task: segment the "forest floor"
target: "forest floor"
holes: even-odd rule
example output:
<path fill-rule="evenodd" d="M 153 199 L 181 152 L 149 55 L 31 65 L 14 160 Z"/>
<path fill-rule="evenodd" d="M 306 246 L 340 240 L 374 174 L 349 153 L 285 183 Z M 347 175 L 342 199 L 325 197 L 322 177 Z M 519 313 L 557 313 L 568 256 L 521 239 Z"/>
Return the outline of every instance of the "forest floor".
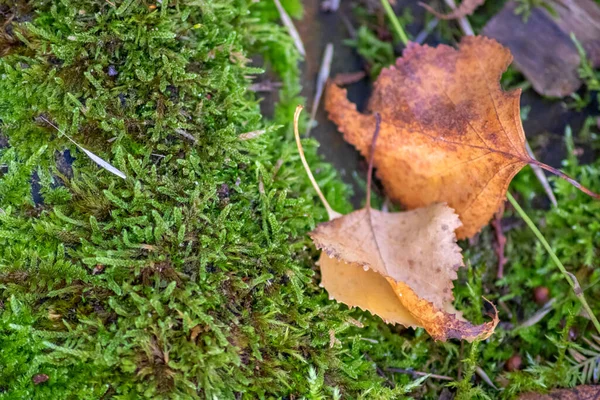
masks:
<path fill-rule="evenodd" d="M 404 45 L 395 24 L 404 29 L 409 39 L 426 43 L 456 45 L 466 33 L 457 20 L 438 20 L 413 1 L 396 0 L 392 19 L 377 0 L 342 1 L 339 10 L 323 10 L 324 0 L 280 1 L 300 33 L 307 56 L 302 57 L 274 1 L 234 0 L 211 1 L 65 0 L 58 2 L 0 1 L 0 366 L 0 399 L 93 399 L 182 398 L 392 399 L 405 397 L 439 399 L 513 398 L 524 392 L 545 392 L 555 388 L 598 383 L 600 366 L 600 338 L 579 299 L 538 238 L 509 203 L 502 216 L 471 239 L 459 242 L 466 262 L 454 284 L 455 305 L 471 322 L 484 323 L 487 310 L 483 296 L 497 305 L 500 321 L 493 335 L 481 341 L 434 341 L 425 330 L 387 324 L 378 317 L 336 302 L 320 286 L 319 254 L 306 234 L 328 217 L 303 169 L 294 139 L 292 120 L 297 104 L 306 104 L 309 115 L 326 44 L 334 44 L 331 78 L 341 73 L 363 74 L 348 86 L 350 99 L 364 109 L 379 72 L 401 55 Z M 521 115 L 535 157 L 565 172 L 592 190 L 600 193 L 600 170 L 598 128 L 600 75 L 589 55 L 565 34 L 577 62 L 574 81 L 583 83 L 574 93 L 551 97 L 538 94 L 537 75 L 527 78 L 512 65 L 502 77 L 503 88 L 522 88 Z M 556 207 L 528 165 L 512 180 L 509 190 L 544 236 L 561 262 L 577 279 L 594 315 L 600 315 L 599 202 L 564 181 L 548 175 Z M 365 204 L 367 162 L 344 140 L 321 106 L 316 111 L 316 124 L 303 143 L 309 164 L 331 207 L 344 214 Z M 490 0 L 467 17 L 475 34 L 480 34 L 508 2 Z M 546 1 L 516 0 L 518 21 L 545 21 Z M 380 182 L 373 183 L 373 207 L 380 208 L 386 200 Z M 300 131 L 305 133 L 309 118 L 303 114 Z M 440 0 L 431 5 L 448 12 Z"/>

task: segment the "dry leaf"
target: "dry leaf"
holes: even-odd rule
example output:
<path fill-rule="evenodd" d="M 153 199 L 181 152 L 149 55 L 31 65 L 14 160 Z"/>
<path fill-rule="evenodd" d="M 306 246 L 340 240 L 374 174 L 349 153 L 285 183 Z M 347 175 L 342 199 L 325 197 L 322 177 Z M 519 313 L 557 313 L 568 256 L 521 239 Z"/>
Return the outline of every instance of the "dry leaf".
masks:
<path fill-rule="evenodd" d="M 456 243 L 455 229 L 461 225 L 459 218 L 450 207 L 443 204 L 436 204 L 410 211 L 398 213 L 386 213 L 368 207 L 343 216 L 331 210 L 315 182 L 305 161 L 296 127 L 297 141 L 302 160 L 309 176 L 327 209 L 331 220 L 321 224 L 310 234 L 317 248 L 323 251 L 319 261 L 322 277 L 321 285 L 328 291 L 330 297 L 351 307 L 358 307 L 379 316 L 387 322 L 396 323 L 409 327 L 422 327 L 434 338 L 442 341 L 452 338 L 471 340 L 487 338 L 493 332 L 498 322 L 497 314 L 491 322 L 476 326 L 465 320 L 453 307 L 452 281 L 457 278 L 457 270 L 463 263 L 460 247 Z M 296 111 L 296 121 L 301 108 Z"/>
<path fill-rule="evenodd" d="M 582 385 L 568 389 L 556 389 L 551 391 L 547 394 L 533 393 L 526 393 L 518 397 L 519 400 L 591 400 L 600 398 L 600 385 Z"/>
<path fill-rule="evenodd" d="M 438 18 L 445 20 L 458 19 L 472 14 L 475 10 L 477 8 L 483 4 L 486 0 L 463 0 L 459 6 L 454 10 L 447 14 L 443 14 L 438 12 L 429 5 L 421 2 L 418 4 L 420 5 Z"/>
<path fill-rule="evenodd" d="M 433 48 L 410 43 L 394 66 L 383 70 L 376 82 L 369 104 L 369 111 L 380 113 L 383 119 L 380 142 L 373 160 L 378 174 L 390 198 L 412 209 L 444 201 L 457 212 L 464 225 L 456 231 L 459 239 L 473 236 L 488 222 L 504 202 L 508 186 L 514 175 L 528 163 L 535 164 L 564 178 L 588 194 L 598 197 L 561 172 L 531 158 L 526 149 L 519 108 L 520 89 L 509 92 L 502 91 L 499 80 L 512 58 L 509 51 L 494 40 L 482 37 L 463 37 L 458 49 L 443 45 Z M 347 100 L 345 90 L 329 83 L 325 105 L 331 120 L 335 122 L 347 141 L 354 145 L 365 157 L 369 157 L 369 145 L 375 121 L 374 115 L 358 113 L 355 105 Z"/>

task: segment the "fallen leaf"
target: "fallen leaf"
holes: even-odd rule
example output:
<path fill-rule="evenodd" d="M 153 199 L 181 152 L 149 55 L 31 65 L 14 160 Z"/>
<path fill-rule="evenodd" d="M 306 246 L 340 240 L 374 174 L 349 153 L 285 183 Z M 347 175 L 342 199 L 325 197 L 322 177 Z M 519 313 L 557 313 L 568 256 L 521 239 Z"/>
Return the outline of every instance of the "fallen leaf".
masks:
<path fill-rule="evenodd" d="M 445 20 L 459 19 L 472 14 L 475 10 L 485 2 L 485 0 L 463 0 L 457 8 L 451 12 L 447 14 L 443 14 L 438 12 L 429 5 L 419 1 L 419 5 L 426 9 L 428 11 L 436 16 L 437 18 Z"/>
<path fill-rule="evenodd" d="M 533 393 L 527 393 L 523 394 L 518 397 L 519 400 L 588 400 L 600 398 L 600 385 L 583 385 L 568 389 L 556 389 L 551 391 L 547 394 Z"/>
<path fill-rule="evenodd" d="M 310 235 L 318 249 L 323 250 L 319 262 L 322 277 L 321 284 L 328 292 L 330 297 L 351 307 L 358 307 L 380 317 L 387 322 L 400 324 L 409 327 L 423 327 L 434 339 L 444 341 L 450 338 L 471 340 L 487 338 L 494 330 L 498 322 L 497 314 L 491 322 L 476 326 L 463 319 L 461 314 L 453 308 L 452 281 L 457 278 L 457 269 L 463 265 L 461 250 L 456 241 L 455 229 L 461 225 L 459 218 L 450 207 L 444 204 L 433 204 L 426 207 L 399 213 L 386 213 L 368 207 L 343 216 L 331 209 L 314 180 L 305 159 L 296 126 L 296 138 L 302 161 L 313 184 L 330 215 L 330 221 L 320 224 Z M 301 106 L 295 116 L 296 125 Z M 375 131 L 379 131 L 379 121 Z M 367 195 L 367 204 L 371 203 Z"/>
<path fill-rule="evenodd" d="M 484 37 L 463 37 L 458 49 L 443 45 L 433 48 L 410 43 L 394 66 L 383 70 L 376 82 L 368 107 L 370 114 L 361 114 L 346 96 L 346 91 L 333 84 L 328 85 L 325 106 L 331 120 L 335 122 L 347 141 L 354 145 L 366 158 L 370 155 L 369 144 L 375 122 L 374 112 L 382 115 L 381 136 L 374 159 L 374 165 L 389 197 L 411 209 L 422 207 L 435 203 L 445 202 L 457 212 L 464 226 L 457 229 L 458 239 L 471 237 L 486 225 L 505 200 L 508 185 L 516 173 L 529 163 L 535 164 L 564 178 L 587 194 L 599 197 L 563 173 L 531 158 L 525 147 L 525 137 L 521 122 L 519 105 L 520 89 L 509 92 L 502 91 L 499 80 L 512 59 L 510 52 L 495 41 Z"/>

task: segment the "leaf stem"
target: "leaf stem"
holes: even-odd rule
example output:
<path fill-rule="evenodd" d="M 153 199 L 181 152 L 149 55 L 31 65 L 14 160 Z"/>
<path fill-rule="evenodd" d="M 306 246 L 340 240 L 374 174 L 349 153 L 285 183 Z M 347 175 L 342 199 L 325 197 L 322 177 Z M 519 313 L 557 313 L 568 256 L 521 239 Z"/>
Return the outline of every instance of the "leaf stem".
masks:
<path fill-rule="evenodd" d="M 556 175 L 565 180 L 578 189 L 583 192 L 596 199 L 600 199 L 600 194 L 594 192 L 581 184 L 573 178 L 568 175 L 560 170 L 540 162 L 534 159 L 530 160 L 530 164 L 534 164 Z"/>
<path fill-rule="evenodd" d="M 404 45 L 405 46 L 408 44 L 409 40 L 403 28 L 393 10 L 388 0 L 381 0 L 381 3 L 396 32 Z"/>
<path fill-rule="evenodd" d="M 534 234 L 547 251 L 550 257 L 558 267 L 572 288 L 575 294 L 581 303 L 598 332 L 600 333 L 600 324 L 591 309 L 586 300 L 580 285 L 576 278 L 572 273 L 568 272 L 553 250 L 552 248 L 538 228 L 513 197 L 510 192 L 507 192 L 507 197 L 510 202 L 519 215 L 523 219 Z"/>

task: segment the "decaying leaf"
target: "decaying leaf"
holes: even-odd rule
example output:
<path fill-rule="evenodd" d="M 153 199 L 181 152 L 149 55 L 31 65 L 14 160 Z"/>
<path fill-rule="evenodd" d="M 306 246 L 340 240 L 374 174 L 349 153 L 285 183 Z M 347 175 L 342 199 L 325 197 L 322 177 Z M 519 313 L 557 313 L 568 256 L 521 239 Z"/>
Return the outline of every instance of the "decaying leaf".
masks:
<path fill-rule="evenodd" d="M 315 182 L 305 161 L 296 128 L 296 138 L 305 168 L 328 211 L 331 221 L 320 224 L 310 235 L 317 247 L 323 251 L 319 261 L 322 277 L 321 283 L 331 297 L 351 307 L 358 307 L 379 316 L 387 322 L 396 323 L 409 327 L 423 327 L 434 339 L 443 340 L 454 338 L 470 340 L 486 338 L 493 332 L 498 322 L 497 314 L 491 322 L 476 326 L 465 320 L 453 307 L 452 281 L 457 278 L 457 270 L 463 263 L 460 247 L 456 243 L 455 229 L 461 225 L 459 218 L 450 207 L 444 204 L 436 204 L 406 212 L 386 213 L 368 207 L 343 216 L 337 213 L 330 208 Z M 297 108 L 296 120 L 301 108 Z"/>
<path fill-rule="evenodd" d="M 551 391 L 547 394 L 533 393 L 526 393 L 518 397 L 519 400 L 591 400 L 600 398 L 600 385 L 582 385 L 568 389 L 556 389 Z"/>
<path fill-rule="evenodd" d="M 421 2 L 419 4 L 437 17 L 437 18 L 446 20 L 457 19 L 470 15 L 480 6 L 486 1 L 484 0 L 463 0 L 457 8 L 448 14 L 444 14 L 440 13 L 428 4 Z"/>
<path fill-rule="evenodd" d="M 504 201 L 508 186 L 515 174 L 527 164 L 536 164 L 564 178 L 588 194 L 598 197 L 561 172 L 531 158 L 526 149 L 519 108 L 520 89 L 505 93 L 500 86 L 500 77 L 512 60 L 510 52 L 495 41 L 484 37 L 463 37 L 458 49 L 443 45 L 433 48 L 410 43 L 394 66 L 383 70 L 377 80 L 368 107 L 371 114 L 361 114 L 346 97 L 346 91 L 332 84 L 328 86 L 325 105 L 331 119 L 337 124 L 345 139 L 356 147 L 366 158 L 370 155 L 369 144 L 375 122 L 374 112 L 382 115 L 381 137 L 373 160 L 389 198 L 413 209 L 444 201 L 457 212 L 463 224 L 457 231 L 458 239 L 471 237 L 486 225 Z"/>

